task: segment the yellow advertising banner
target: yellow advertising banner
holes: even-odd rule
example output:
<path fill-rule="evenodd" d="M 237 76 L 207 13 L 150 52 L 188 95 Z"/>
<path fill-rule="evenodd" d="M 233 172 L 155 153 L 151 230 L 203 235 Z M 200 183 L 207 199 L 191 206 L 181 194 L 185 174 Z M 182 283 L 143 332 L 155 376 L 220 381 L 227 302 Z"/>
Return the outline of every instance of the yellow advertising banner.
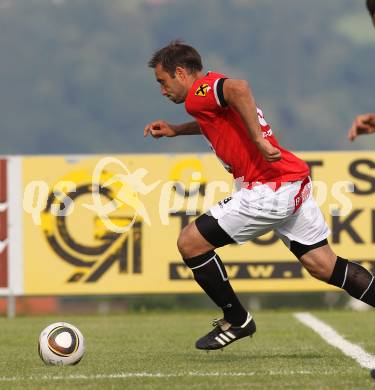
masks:
<path fill-rule="evenodd" d="M 177 250 L 176 242 L 182 228 L 216 202 L 234 192 L 237 185 L 212 154 L 192 155 L 183 154 L 175 155 L 147 154 L 143 155 L 84 156 L 48 156 L 24 157 L 22 164 L 23 186 L 24 293 L 28 295 L 69 294 L 175 293 L 199 292 L 190 270 L 185 267 Z M 320 152 L 298 154 L 310 165 L 316 198 L 332 231 L 329 240 L 337 254 L 359 262 L 375 272 L 375 152 Z M 239 292 L 311 291 L 327 291 L 335 289 L 311 277 L 273 232 L 242 245 L 231 245 L 218 249 L 234 288 Z"/>

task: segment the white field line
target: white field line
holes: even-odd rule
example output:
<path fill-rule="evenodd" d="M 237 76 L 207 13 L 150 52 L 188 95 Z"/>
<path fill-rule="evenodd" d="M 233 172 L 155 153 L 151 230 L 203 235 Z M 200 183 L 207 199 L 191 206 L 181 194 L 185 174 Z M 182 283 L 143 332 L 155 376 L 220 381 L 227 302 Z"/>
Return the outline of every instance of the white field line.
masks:
<path fill-rule="evenodd" d="M 346 355 L 350 357 L 356 361 L 361 366 L 368 369 L 375 369 L 375 356 L 368 353 L 359 346 L 348 341 L 339 334 L 331 327 L 314 316 L 309 313 L 295 313 L 294 315 L 300 322 L 314 330 L 317 333 L 329 344 L 339 349 Z"/>
<path fill-rule="evenodd" d="M 316 375 L 316 371 L 302 370 L 271 370 L 273 371 L 245 372 L 196 372 L 174 373 L 166 374 L 168 373 L 127 372 L 129 373 L 104 374 L 86 375 L 79 374 L 73 375 L 44 375 L 20 376 L 0 377 L 0 382 L 32 381 L 47 381 L 70 380 L 86 380 L 109 379 L 147 378 L 162 378 L 185 377 L 249 377 L 257 375 Z M 319 373 L 319 375 L 331 375 L 335 371 L 327 370 Z"/>

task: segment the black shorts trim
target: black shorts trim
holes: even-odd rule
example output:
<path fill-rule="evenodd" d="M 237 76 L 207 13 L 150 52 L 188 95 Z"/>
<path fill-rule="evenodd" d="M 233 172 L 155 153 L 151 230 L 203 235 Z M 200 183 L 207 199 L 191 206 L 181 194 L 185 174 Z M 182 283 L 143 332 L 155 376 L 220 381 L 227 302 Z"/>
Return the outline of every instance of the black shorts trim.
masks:
<path fill-rule="evenodd" d="M 212 245 L 216 248 L 224 246 L 230 244 L 237 243 L 219 226 L 217 218 L 216 220 L 212 215 L 203 214 L 194 221 L 198 230 L 205 239 Z"/>
<path fill-rule="evenodd" d="M 327 239 L 323 240 L 311 245 L 307 245 L 300 243 L 296 241 L 291 241 L 290 244 L 290 250 L 298 259 L 302 257 L 303 255 L 312 250 L 323 246 L 328 244 L 328 243 Z"/>

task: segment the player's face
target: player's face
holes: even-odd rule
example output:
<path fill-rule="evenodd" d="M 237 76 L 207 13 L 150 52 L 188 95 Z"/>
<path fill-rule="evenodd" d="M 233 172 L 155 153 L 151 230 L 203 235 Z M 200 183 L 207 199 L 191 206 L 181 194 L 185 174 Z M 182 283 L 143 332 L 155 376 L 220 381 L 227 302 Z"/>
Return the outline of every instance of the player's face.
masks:
<path fill-rule="evenodd" d="M 155 68 L 155 75 L 156 79 L 160 85 L 160 89 L 163 96 L 165 96 L 173 102 L 179 104 L 184 102 L 187 95 L 188 90 L 185 84 L 183 79 L 177 73 L 173 77 L 167 72 L 163 69 L 162 65 L 158 64 Z"/>

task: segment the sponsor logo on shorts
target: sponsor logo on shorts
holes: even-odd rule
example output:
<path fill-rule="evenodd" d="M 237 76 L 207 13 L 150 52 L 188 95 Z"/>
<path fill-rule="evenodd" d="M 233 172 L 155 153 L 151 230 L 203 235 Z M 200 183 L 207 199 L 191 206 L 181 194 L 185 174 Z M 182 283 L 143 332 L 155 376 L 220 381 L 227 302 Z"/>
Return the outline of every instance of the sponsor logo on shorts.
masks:
<path fill-rule="evenodd" d="M 218 205 L 221 207 L 219 208 L 223 208 L 225 204 L 227 204 L 231 199 L 232 201 L 232 197 L 228 197 L 223 200 L 218 202 Z"/>
<path fill-rule="evenodd" d="M 299 191 L 294 200 L 295 204 L 294 212 L 296 212 L 300 207 L 305 200 L 310 196 L 311 190 L 311 182 L 309 178 L 306 178 L 301 185 L 300 191 Z"/>

